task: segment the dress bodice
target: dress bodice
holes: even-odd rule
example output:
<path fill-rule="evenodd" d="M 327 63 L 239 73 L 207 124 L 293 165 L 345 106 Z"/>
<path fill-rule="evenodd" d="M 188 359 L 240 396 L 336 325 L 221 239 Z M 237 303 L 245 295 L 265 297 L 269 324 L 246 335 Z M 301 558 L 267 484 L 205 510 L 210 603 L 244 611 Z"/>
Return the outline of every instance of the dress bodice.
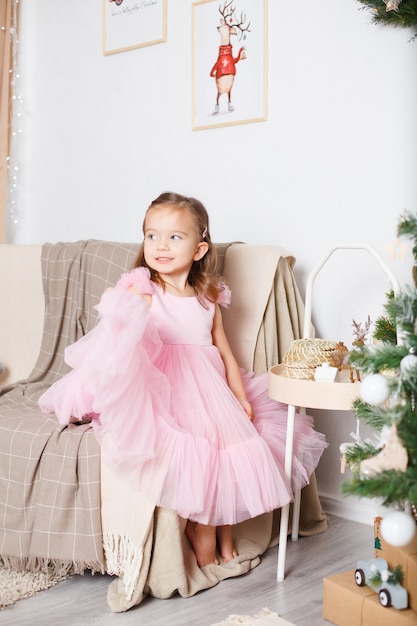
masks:
<path fill-rule="evenodd" d="M 182 297 L 173 295 L 163 289 L 158 285 L 154 285 L 150 315 L 156 326 L 160 338 L 164 344 L 212 345 L 212 329 L 215 307 L 213 303 L 207 301 L 207 309 L 202 306 L 196 297 Z"/>

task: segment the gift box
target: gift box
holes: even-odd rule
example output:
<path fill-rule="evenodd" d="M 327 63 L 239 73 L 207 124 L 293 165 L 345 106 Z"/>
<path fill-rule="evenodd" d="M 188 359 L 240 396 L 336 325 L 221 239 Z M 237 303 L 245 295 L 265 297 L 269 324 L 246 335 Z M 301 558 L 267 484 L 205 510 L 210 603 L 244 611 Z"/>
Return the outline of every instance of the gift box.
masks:
<path fill-rule="evenodd" d="M 417 532 L 411 542 L 404 546 L 399 547 L 393 546 L 384 540 L 381 534 L 380 529 L 381 517 L 374 518 L 374 550 L 376 558 L 384 558 L 387 562 L 390 569 L 400 565 L 404 573 L 404 578 L 403 585 L 408 592 L 409 605 L 417 614 Z"/>
<path fill-rule="evenodd" d="M 358 587 L 354 580 L 354 570 L 352 570 L 325 578 L 323 582 L 323 618 L 339 626 L 362 626 L 362 621 L 363 605 L 366 598 L 375 594 L 369 587 Z"/>
<path fill-rule="evenodd" d="M 374 550 L 376 558 L 384 558 L 387 562 L 390 568 L 400 565 L 402 566 L 405 574 L 406 574 L 407 564 L 409 555 L 417 555 L 417 531 L 415 534 L 411 542 L 404 546 L 398 547 L 393 546 L 384 540 L 380 531 L 381 517 L 376 517 L 374 520 Z"/>
<path fill-rule="evenodd" d="M 417 614 L 410 609 L 406 609 L 398 610 L 394 608 L 385 608 L 380 605 L 377 594 L 373 594 L 372 596 L 366 598 L 366 602 L 363 603 L 362 626 L 416 626 L 417 622 Z"/>
<path fill-rule="evenodd" d="M 323 618 L 338 626 L 385 626 L 417 626 L 417 614 L 411 608 L 399 610 L 392 607 L 386 608 L 381 605 L 377 594 L 367 586 L 360 587 L 355 584 L 355 569 L 346 572 L 325 578 L 323 582 Z"/>
<path fill-rule="evenodd" d="M 407 578 L 407 587 L 408 593 L 409 605 L 417 615 L 417 555 L 411 555 L 408 557 Z"/>

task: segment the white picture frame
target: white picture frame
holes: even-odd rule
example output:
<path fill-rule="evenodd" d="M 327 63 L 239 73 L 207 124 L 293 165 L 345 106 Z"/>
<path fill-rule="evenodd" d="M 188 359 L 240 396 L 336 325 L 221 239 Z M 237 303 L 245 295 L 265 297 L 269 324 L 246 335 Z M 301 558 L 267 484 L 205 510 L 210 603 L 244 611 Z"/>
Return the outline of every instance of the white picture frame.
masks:
<path fill-rule="evenodd" d="M 220 0 L 197 0 L 192 6 L 192 130 L 198 130 L 230 125 L 258 122 L 267 120 L 267 0 Z M 224 79 L 217 69 L 221 62 L 221 72 L 227 73 L 224 57 L 229 52 L 230 71 L 235 73 Z M 231 85 L 231 91 L 227 92 L 227 79 Z M 229 106 L 229 93 L 232 97 Z M 221 88 L 225 90 L 219 96 Z"/>
<path fill-rule="evenodd" d="M 167 0 L 103 0 L 103 55 L 109 55 L 164 42 L 167 40 Z"/>

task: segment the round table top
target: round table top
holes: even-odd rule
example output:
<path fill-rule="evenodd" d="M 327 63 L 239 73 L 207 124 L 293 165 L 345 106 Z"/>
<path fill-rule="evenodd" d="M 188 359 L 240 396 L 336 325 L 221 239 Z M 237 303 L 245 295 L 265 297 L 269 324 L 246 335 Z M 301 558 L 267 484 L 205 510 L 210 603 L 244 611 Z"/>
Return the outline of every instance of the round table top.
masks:
<path fill-rule="evenodd" d="M 359 397 L 359 383 L 350 381 L 348 369 L 343 369 L 337 373 L 335 382 L 290 378 L 282 375 L 282 365 L 275 365 L 269 369 L 269 394 L 271 398 L 283 403 L 299 407 L 318 409 L 324 409 L 353 411 L 352 404 L 355 399 Z"/>

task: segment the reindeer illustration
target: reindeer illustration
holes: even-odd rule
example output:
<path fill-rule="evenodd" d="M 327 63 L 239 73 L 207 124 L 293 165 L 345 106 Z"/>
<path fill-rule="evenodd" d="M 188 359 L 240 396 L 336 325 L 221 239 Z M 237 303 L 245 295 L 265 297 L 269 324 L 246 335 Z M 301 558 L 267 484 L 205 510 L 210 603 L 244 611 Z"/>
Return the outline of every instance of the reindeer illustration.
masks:
<path fill-rule="evenodd" d="M 244 46 L 240 48 L 237 57 L 233 57 L 231 41 L 231 36 L 239 34 L 239 42 L 246 31 L 250 33 L 250 21 L 245 27 L 246 18 L 246 14 L 241 13 L 240 20 L 235 17 L 236 8 L 233 5 L 233 0 L 229 1 L 226 0 L 223 5 L 223 9 L 219 4 L 219 11 L 221 15 L 220 24 L 217 28 L 220 36 L 220 42 L 218 58 L 211 71 L 210 76 L 216 78 L 217 95 L 216 104 L 213 114 L 218 114 L 220 105 L 220 98 L 223 94 L 227 94 L 228 102 L 228 111 L 232 112 L 234 107 L 231 101 L 231 93 L 236 73 L 236 64 L 247 57 Z"/>

